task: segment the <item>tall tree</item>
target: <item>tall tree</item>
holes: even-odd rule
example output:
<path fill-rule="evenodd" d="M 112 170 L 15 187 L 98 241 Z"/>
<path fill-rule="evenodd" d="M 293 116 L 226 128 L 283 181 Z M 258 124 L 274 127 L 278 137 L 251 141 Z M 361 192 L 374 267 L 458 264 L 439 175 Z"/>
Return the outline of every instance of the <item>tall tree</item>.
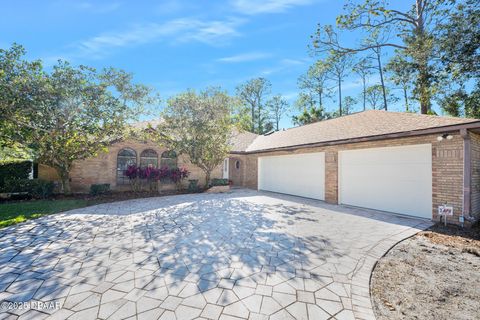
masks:
<path fill-rule="evenodd" d="M 177 95 L 169 100 L 167 106 L 162 114 L 163 121 L 152 134 L 154 139 L 169 148 L 189 157 L 190 162 L 203 170 L 205 174 L 205 187 L 209 186 L 211 172 L 220 165 L 228 154 L 230 149 L 230 140 L 232 132 L 232 123 L 231 112 L 235 101 L 219 88 L 209 88 L 198 93 L 192 90 Z"/>
<path fill-rule="evenodd" d="M 366 100 L 367 80 L 369 75 L 371 75 L 371 71 L 372 67 L 368 58 L 362 58 L 354 65 L 352 70 L 360 77 L 362 84 L 362 101 L 363 111 L 367 110 L 366 109 Z"/>
<path fill-rule="evenodd" d="M 447 12 L 441 9 L 446 0 L 415 0 L 410 9 L 405 11 L 395 10 L 388 0 L 366 0 L 358 5 L 357 1 L 349 0 L 345 7 L 346 14 L 337 17 L 337 25 L 343 29 L 352 30 L 361 30 L 370 34 L 376 30 L 393 30 L 398 35 L 395 40 L 377 44 L 362 43 L 358 48 L 348 48 L 339 44 L 338 39 L 332 38 L 322 39 L 323 30 L 319 28 L 314 38 L 314 48 L 326 44 L 330 45 L 337 52 L 346 54 L 370 50 L 376 47 L 391 47 L 399 49 L 403 54 L 411 59 L 415 67 L 415 93 L 421 107 L 421 113 L 425 114 L 430 112 L 432 97 L 434 93 L 433 83 L 435 76 L 433 67 L 434 53 L 434 37 L 432 33 L 433 25 L 439 19 L 445 18 Z"/>
<path fill-rule="evenodd" d="M 82 66 L 76 68 L 65 62 L 60 62 L 53 67 L 52 73 L 48 75 L 46 88 L 47 93 L 40 103 L 35 106 L 37 110 L 36 117 L 31 120 L 35 127 L 32 131 L 32 145 L 40 162 L 53 167 L 61 178 L 64 193 L 70 193 L 70 172 L 74 162 L 95 156 L 101 151 L 105 151 L 112 142 L 122 136 L 130 121 L 136 118 L 144 104 L 154 103 L 154 97 L 150 96 L 151 91 L 146 86 L 131 84 L 132 76 L 124 72 L 110 69 L 98 73 L 95 69 Z"/>
<path fill-rule="evenodd" d="M 300 89 L 305 90 L 316 97 L 317 101 L 317 105 L 320 110 L 324 108 L 323 100 L 327 89 L 328 76 L 330 71 L 329 69 L 331 66 L 322 60 L 318 60 L 311 66 L 305 74 L 300 76 L 298 80 L 298 85 Z"/>
<path fill-rule="evenodd" d="M 370 107 L 374 110 L 379 109 L 380 102 L 382 98 L 382 90 L 381 85 L 377 84 L 371 86 L 367 88 L 366 92 L 367 96 L 366 94 L 367 101 Z"/>
<path fill-rule="evenodd" d="M 0 49 L 0 148 L 24 147 L 30 141 L 29 136 L 32 130 L 36 130 L 38 127 L 33 119 L 37 116 L 37 108 L 45 98 L 46 94 L 46 85 L 47 77 L 42 67 L 41 61 L 29 61 L 24 58 L 26 52 L 24 48 L 17 44 L 13 44 L 11 48 L 5 49 Z"/>
<path fill-rule="evenodd" d="M 277 94 L 267 101 L 266 105 L 269 112 L 270 116 L 273 121 L 274 125 L 274 130 L 278 131 L 279 129 L 279 124 L 282 118 L 286 113 L 289 109 L 289 105 L 287 101 L 279 94 Z"/>
<path fill-rule="evenodd" d="M 382 61 L 382 44 L 388 42 L 388 30 L 373 29 L 366 39 L 365 38 L 363 46 L 370 47 L 373 54 L 373 58 L 375 61 L 376 66 L 375 68 L 379 75 L 380 83 L 382 91 L 383 103 L 383 109 L 388 110 L 387 96 L 384 75 L 384 69 Z"/>
<path fill-rule="evenodd" d="M 480 77 L 480 3 L 476 0 L 449 0 L 455 6 L 448 8 L 448 13 L 449 19 L 441 20 L 438 25 L 439 39 L 440 46 L 439 50 L 441 62 L 445 65 L 445 70 L 455 78 L 460 78 L 467 79 Z"/>
<path fill-rule="evenodd" d="M 409 93 L 411 89 L 413 71 L 411 70 L 412 64 L 406 60 L 404 56 L 400 54 L 396 54 L 389 62 L 386 67 L 386 69 L 389 74 L 389 78 L 395 86 L 399 87 L 402 91 L 405 107 L 406 113 L 411 111 L 409 100 Z"/>
<path fill-rule="evenodd" d="M 325 119 L 326 115 L 324 109 L 316 107 L 315 101 L 312 97 L 311 94 L 307 93 L 301 92 L 298 97 L 295 103 L 296 107 L 300 110 L 300 114 L 292 116 L 292 122 L 296 125 L 303 125 L 320 121 Z"/>
<path fill-rule="evenodd" d="M 342 114 L 345 115 L 352 114 L 350 113 L 354 112 L 354 108 L 355 106 L 358 102 L 355 98 L 350 96 L 346 96 L 344 100 L 343 110 Z"/>
<path fill-rule="evenodd" d="M 381 109 L 381 105 L 383 105 L 383 90 L 381 85 L 380 84 L 376 84 L 367 88 L 367 101 L 372 109 Z M 397 97 L 391 94 L 389 89 L 387 88 L 386 87 L 387 101 L 389 103 L 394 103 L 398 101 Z"/>
<path fill-rule="evenodd" d="M 476 118 L 480 117 L 480 11 L 480 2 L 473 0 L 460 0 L 454 1 L 454 7 L 449 10 L 450 19 L 441 21 L 438 27 L 439 32 L 440 54 L 440 61 L 444 69 L 440 83 L 442 84 L 441 92 L 442 92 L 439 103 L 443 110 L 449 114 Z"/>
<path fill-rule="evenodd" d="M 251 123 L 250 131 L 258 134 L 262 134 L 271 130 L 273 125 L 268 120 L 268 113 L 266 110 L 265 103 L 266 97 L 271 91 L 271 84 L 269 80 L 260 77 L 252 79 L 243 84 L 239 85 L 236 90 L 238 98 L 250 109 Z"/>
<path fill-rule="evenodd" d="M 342 84 L 345 78 L 350 72 L 352 68 L 353 64 L 352 59 L 350 55 L 342 55 L 332 52 L 330 56 L 329 56 L 326 61 L 331 66 L 330 71 L 330 76 L 332 80 L 336 82 L 336 89 L 338 96 L 338 108 L 339 116 L 342 116 L 342 109 L 343 111 L 342 102 L 343 102 L 342 95 Z"/>

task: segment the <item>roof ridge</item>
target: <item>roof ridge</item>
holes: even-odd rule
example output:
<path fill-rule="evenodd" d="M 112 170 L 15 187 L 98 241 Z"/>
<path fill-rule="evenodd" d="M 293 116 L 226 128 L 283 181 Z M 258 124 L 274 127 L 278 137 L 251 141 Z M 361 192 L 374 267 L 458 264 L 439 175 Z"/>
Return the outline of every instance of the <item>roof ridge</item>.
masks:
<path fill-rule="evenodd" d="M 379 110 L 361 110 L 363 111 L 359 111 L 338 117 L 327 119 L 321 120 L 314 122 L 294 127 L 288 128 L 286 130 L 282 130 L 282 131 L 286 131 L 294 129 L 301 128 L 308 126 L 314 125 L 320 123 L 324 123 L 332 120 L 336 120 L 347 117 L 360 114 L 365 112 L 372 111 L 381 111 Z"/>
<path fill-rule="evenodd" d="M 379 136 L 394 133 L 401 133 L 417 131 L 436 128 L 440 130 L 453 126 L 464 125 L 470 125 L 470 127 L 480 128 L 480 120 L 476 119 L 427 115 L 423 115 L 416 113 L 396 112 L 381 110 L 365 110 L 340 117 L 317 122 L 288 129 L 289 130 L 279 131 L 267 136 L 261 135 L 254 139 L 246 150 L 251 152 L 269 149 L 329 141 L 337 141 L 365 137 Z"/>

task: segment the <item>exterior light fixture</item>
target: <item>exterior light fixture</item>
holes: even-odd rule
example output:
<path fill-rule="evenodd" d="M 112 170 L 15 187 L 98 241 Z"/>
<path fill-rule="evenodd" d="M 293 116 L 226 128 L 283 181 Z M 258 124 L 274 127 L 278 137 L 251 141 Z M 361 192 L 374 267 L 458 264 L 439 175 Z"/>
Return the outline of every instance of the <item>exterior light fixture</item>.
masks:
<path fill-rule="evenodd" d="M 442 135 L 437 137 L 437 141 L 441 141 L 445 139 L 450 140 L 454 139 L 452 138 L 454 137 L 450 134 L 449 134 L 446 133 Z"/>

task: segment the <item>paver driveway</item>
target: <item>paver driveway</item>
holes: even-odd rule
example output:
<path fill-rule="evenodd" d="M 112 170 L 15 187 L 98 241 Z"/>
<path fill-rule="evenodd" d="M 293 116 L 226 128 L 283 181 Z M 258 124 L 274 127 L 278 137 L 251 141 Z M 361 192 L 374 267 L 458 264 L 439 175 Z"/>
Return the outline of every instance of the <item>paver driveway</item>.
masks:
<path fill-rule="evenodd" d="M 367 210 L 333 206 L 317 201 L 246 190 L 237 190 L 229 194 L 202 194 L 143 199 L 100 205 L 45 217 L 16 226 L 0 230 L 0 301 L 51 301 L 60 303 L 61 309 L 42 309 L 33 305 L 23 310 L 0 310 L 0 318 L 40 319 L 46 317 L 61 319 L 194 319 L 338 319 L 373 318 L 368 289 L 370 273 L 375 262 L 395 243 L 430 225 L 424 221 L 399 217 Z"/>

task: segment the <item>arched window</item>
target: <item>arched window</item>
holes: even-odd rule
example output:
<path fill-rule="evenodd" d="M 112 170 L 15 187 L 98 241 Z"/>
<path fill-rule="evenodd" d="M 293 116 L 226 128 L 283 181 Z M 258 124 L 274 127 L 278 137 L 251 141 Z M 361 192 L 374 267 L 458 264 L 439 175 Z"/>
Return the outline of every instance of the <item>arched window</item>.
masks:
<path fill-rule="evenodd" d="M 157 152 L 151 149 L 146 149 L 141 153 L 140 158 L 140 166 L 142 167 L 146 167 L 151 166 L 155 168 L 159 167 L 158 166 L 158 156 Z"/>
<path fill-rule="evenodd" d="M 128 166 L 132 165 L 136 165 L 137 161 L 137 155 L 136 153 L 133 149 L 127 148 L 120 150 L 117 156 L 117 184 L 129 184 L 128 177 L 125 176 L 124 172 L 127 168 Z"/>
<path fill-rule="evenodd" d="M 162 153 L 161 158 L 161 167 L 165 167 L 164 166 L 171 168 L 176 168 L 177 166 L 177 156 L 175 152 L 176 151 L 166 151 Z"/>
<path fill-rule="evenodd" d="M 238 169 L 240 169 L 240 160 L 236 160 L 235 164 L 235 168 Z"/>

